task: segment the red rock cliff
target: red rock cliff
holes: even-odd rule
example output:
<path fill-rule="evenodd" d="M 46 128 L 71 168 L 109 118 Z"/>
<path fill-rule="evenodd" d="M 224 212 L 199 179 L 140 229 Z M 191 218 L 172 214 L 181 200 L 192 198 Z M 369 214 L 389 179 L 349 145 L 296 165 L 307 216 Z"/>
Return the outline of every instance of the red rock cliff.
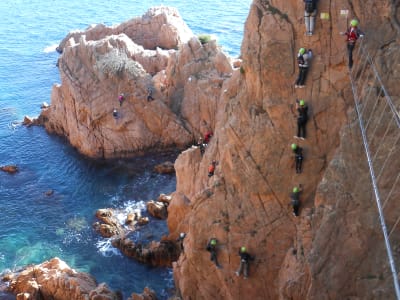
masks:
<path fill-rule="evenodd" d="M 218 102 L 215 134 L 202 158 L 198 149 L 190 149 L 182 153 L 176 162 L 177 188 L 169 209 L 169 224 L 171 236 L 175 238 L 181 230 L 187 233 L 184 243 L 185 251 L 174 267 L 174 276 L 182 299 L 395 299 L 394 290 L 373 197 L 367 165 L 353 108 L 353 96 L 351 92 L 344 39 L 338 33 L 345 30 L 347 20 L 340 16 L 340 9 L 349 9 L 349 18 L 357 16 L 366 35 L 367 48 L 374 57 L 388 89 L 398 103 L 399 55 L 399 5 L 392 1 L 319 1 L 319 12 L 329 13 L 329 20 L 321 20 L 318 16 L 314 37 L 304 36 L 303 13 L 303 1 L 254 0 L 246 23 L 242 49 L 242 65 L 223 86 L 224 91 Z M 305 141 L 297 141 L 306 151 L 303 174 L 295 174 L 290 146 L 292 142 L 296 124 L 294 102 L 295 98 L 303 98 L 310 106 L 310 119 L 307 125 L 308 137 Z M 313 48 L 314 57 L 305 89 L 293 89 L 297 71 L 295 56 L 300 47 Z M 257 258 L 250 266 L 250 279 L 237 278 L 234 273 L 239 265 L 238 248 L 243 245 Z M 300 217 L 294 217 L 288 204 L 290 191 L 299 182 L 304 188 Z M 223 269 L 216 269 L 205 247 L 209 237 L 216 237 L 220 243 L 218 257 Z M 214 177 L 207 177 L 207 167 L 214 158 L 218 161 Z M 398 176 L 400 165 L 396 159 L 386 178 Z M 394 224 L 397 215 L 389 214 L 388 223 Z M 399 206 L 392 203 L 390 210 L 399 212 Z M 400 239 L 393 238 L 394 249 L 398 247 Z M 400 190 L 395 187 L 394 193 L 399 196 Z"/>

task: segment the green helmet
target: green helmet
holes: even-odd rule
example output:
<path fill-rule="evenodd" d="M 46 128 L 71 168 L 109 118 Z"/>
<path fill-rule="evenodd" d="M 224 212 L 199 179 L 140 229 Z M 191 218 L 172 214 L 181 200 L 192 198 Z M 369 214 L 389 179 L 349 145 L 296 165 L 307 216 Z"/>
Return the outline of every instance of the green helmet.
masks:
<path fill-rule="evenodd" d="M 300 48 L 299 50 L 299 54 L 303 55 L 305 52 L 306 51 L 305 48 Z"/>
<path fill-rule="evenodd" d="M 217 242 L 217 240 L 215 239 L 211 239 L 210 243 L 212 246 L 216 246 Z"/>
<path fill-rule="evenodd" d="M 246 250 L 246 247 L 242 246 L 240 249 L 240 250 L 242 253 L 246 252 L 247 248 Z"/>
<path fill-rule="evenodd" d="M 352 19 L 354 20 L 351 20 L 350 25 L 354 27 L 358 26 L 358 21 L 356 19 Z"/>
<path fill-rule="evenodd" d="M 291 143 L 291 148 L 292 150 L 296 150 L 297 148 L 297 146 L 294 142 L 292 145 Z"/>
<path fill-rule="evenodd" d="M 300 106 L 304 106 L 305 105 L 305 101 L 304 100 L 300 100 L 299 102 Z"/>
<path fill-rule="evenodd" d="M 298 193 L 299 192 L 299 188 L 298 187 L 294 187 L 293 189 L 293 193 Z"/>

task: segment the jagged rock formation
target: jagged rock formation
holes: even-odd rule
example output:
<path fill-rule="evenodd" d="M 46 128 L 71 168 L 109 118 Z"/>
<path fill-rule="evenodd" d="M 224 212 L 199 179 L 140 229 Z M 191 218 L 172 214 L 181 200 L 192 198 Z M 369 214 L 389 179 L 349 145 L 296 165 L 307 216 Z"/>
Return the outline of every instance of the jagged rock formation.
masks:
<path fill-rule="evenodd" d="M 215 134 L 202 158 L 199 149 L 192 148 L 182 153 L 175 164 L 177 188 L 168 210 L 168 222 L 172 238 L 176 238 L 181 231 L 188 233 L 184 241 L 185 251 L 174 266 L 174 279 L 183 299 L 395 299 L 393 285 L 374 204 L 370 198 L 372 191 L 357 124 L 354 120 L 353 101 L 349 82 L 345 44 L 339 33 L 346 28 L 346 19 L 340 16 L 340 9 L 349 9 L 350 17 L 358 17 L 366 34 L 366 42 L 380 69 L 391 95 L 399 102 L 398 69 L 392 67 L 399 59 L 398 5 L 390 1 L 340 1 L 320 2 L 318 11 L 330 13 L 330 20 L 317 20 L 315 36 L 309 37 L 304 36 L 303 1 L 254 0 L 246 24 L 242 49 L 242 66 L 222 85 L 225 91 L 217 102 Z M 296 141 L 306 150 L 303 174 L 295 174 L 290 146 L 295 130 L 294 102 L 295 98 L 303 98 L 310 106 L 311 120 L 307 124 L 308 136 L 306 141 Z M 295 90 L 293 86 L 297 72 L 295 56 L 300 47 L 312 48 L 315 55 L 305 89 Z M 238 248 L 244 244 L 257 259 L 250 266 L 250 277 L 247 281 L 233 275 L 239 264 Z M 304 187 L 300 217 L 294 217 L 289 206 L 289 196 L 292 186 L 302 183 Z M 216 269 L 204 248 L 210 236 L 216 237 L 220 243 L 218 259 L 224 269 Z M 207 166 L 213 158 L 219 161 L 214 177 L 207 178 Z M 397 176 L 400 167 L 397 162 L 388 176 Z M 397 219 L 394 212 L 389 222 L 393 225 Z M 398 250 L 399 240 L 394 237 L 394 248 Z M 391 209 L 398 209 L 398 205 L 392 204 Z"/>
<path fill-rule="evenodd" d="M 17 299 L 43 299 L 66 300 L 84 300 L 91 299 L 118 300 L 119 296 L 113 292 L 103 283 L 98 285 L 93 277 L 88 274 L 78 272 L 71 268 L 64 262 L 57 258 L 54 258 L 49 261 L 47 261 L 35 266 L 30 266 L 21 271 L 14 274 L 8 274 L 3 277 L 3 281 L 9 282 L 9 286 L 8 290 L 16 295 Z"/>
<path fill-rule="evenodd" d="M 231 75 L 232 71 L 231 61 L 219 48 L 214 40 L 203 45 L 191 32 L 183 22 L 176 10 L 170 8 L 160 7 L 148 11 L 142 18 L 129 21 L 114 28 L 99 25 L 82 32 L 74 32 L 67 36 L 60 45 L 62 52 L 58 62 L 62 84 L 53 86 L 50 107 L 42 111 L 41 117 L 47 130 L 67 137 L 71 144 L 84 154 L 93 157 L 111 157 L 137 154 L 145 150 L 158 150 L 170 147 L 183 147 L 187 145 L 214 125 L 217 101 L 221 92 L 222 81 Z M 126 95 L 121 107 L 118 100 L 119 93 Z"/>

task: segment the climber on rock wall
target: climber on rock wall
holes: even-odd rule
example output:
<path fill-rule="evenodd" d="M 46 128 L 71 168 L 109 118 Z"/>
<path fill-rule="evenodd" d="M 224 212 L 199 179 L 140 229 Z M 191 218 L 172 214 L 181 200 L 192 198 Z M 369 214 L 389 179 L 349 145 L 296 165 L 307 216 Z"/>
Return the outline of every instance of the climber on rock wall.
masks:
<path fill-rule="evenodd" d="M 217 239 L 215 238 L 211 238 L 206 247 L 206 250 L 210 252 L 210 260 L 213 261 L 218 268 L 222 268 L 221 267 L 218 262 L 217 257 Z"/>
<path fill-rule="evenodd" d="M 363 37 L 365 35 L 364 34 L 358 27 L 359 22 L 356 19 L 352 19 L 350 23 L 350 27 L 348 28 L 346 32 L 341 32 L 341 35 L 346 35 L 347 48 L 348 54 L 348 65 L 350 69 L 352 68 L 353 64 L 353 58 L 352 54 L 355 47 L 356 41 L 357 41 L 359 37 Z"/>
<path fill-rule="evenodd" d="M 250 255 L 247 251 L 246 247 L 243 246 L 239 249 L 240 263 L 238 270 L 234 273 L 239 277 L 243 270 L 243 274 L 245 279 L 249 278 L 248 277 L 248 274 L 249 262 L 254 260 L 255 258 Z"/>
<path fill-rule="evenodd" d="M 294 187 L 291 196 L 291 204 L 293 208 L 293 213 L 295 217 L 299 216 L 300 201 L 299 198 L 300 194 L 302 191 L 301 185 L 298 186 L 300 187 Z"/>
<path fill-rule="evenodd" d="M 292 145 L 291 143 L 291 148 L 295 155 L 295 161 L 296 173 L 301 173 L 302 169 L 303 153 L 303 148 L 294 143 Z"/>
<path fill-rule="evenodd" d="M 317 14 L 317 4 L 318 0 L 303 0 L 305 4 L 305 9 L 304 16 L 306 29 L 306 33 L 308 36 L 312 36 L 314 31 L 315 21 Z"/>
<path fill-rule="evenodd" d="M 181 252 L 183 253 L 184 251 L 183 241 L 186 236 L 187 235 L 183 232 L 182 231 L 179 235 L 179 238 L 178 236 L 177 241 L 180 245 Z"/>
<path fill-rule="evenodd" d="M 214 174 L 216 165 L 216 161 L 214 159 L 209 166 L 208 169 L 208 177 L 212 177 Z"/>
<path fill-rule="evenodd" d="M 297 100 L 296 98 L 296 110 L 298 111 L 297 124 L 297 135 L 293 137 L 298 138 L 305 140 L 306 136 L 306 124 L 308 120 L 308 107 L 306 104 L 304 100 Z"/>
<path fill-rule="evenodd" d="M 122 93 L 118 96 L 118 100 L 121 108 L 123 102 L 124 102 L 125 99 L 125 95 Z"/>
<path fill-rule="evenodd" d="M 295 84 L 295 88 L 304 88 L 304 86 L 309 66 L 310 61 L 312 57 L 312 50 L 310 49 L 309 48 L 307 52 L 305 48 L 300 48 L 297 55 L 297 61 L 299 68 L 299 74 Z"/>

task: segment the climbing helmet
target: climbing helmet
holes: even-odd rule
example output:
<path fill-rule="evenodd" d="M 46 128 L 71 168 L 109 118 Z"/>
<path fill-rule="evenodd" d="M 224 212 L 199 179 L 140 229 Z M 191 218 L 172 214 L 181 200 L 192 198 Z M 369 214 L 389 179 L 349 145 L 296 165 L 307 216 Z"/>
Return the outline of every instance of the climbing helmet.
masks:
<path fill-rule="evenodd" d="M 210 243 L 212 246 L 216 246 L 217 242 L 216 239 L 211 239 Z"/>
<path fill-rule="evenodd" d="M 358 26 L 358 21 L 356 19 L 352 19 L 354 20 L 351 20 L 350 24 L 353 28 L 354 27 Z"/>
<path fill-rule="evenodd" d="M 298 193 L 299 192 L 299 188 L 298 187 L 294 187 L 293 189 L 293 193 Z"/>
<path fill-rule="evenodd" d="M 246 247 L 242 246 L 240 249 L 240 250 L 242 253 L 246 252 Z"/>
<path fill-rule="evenodd" d="M 300 48 L 299 50 L 299 54 L 303 55 L 305 52 L 306 51 L 305 48 Z"/>
<path fill-rule="evenodd" d="M 292 145 L 291 143 L 291 148 L 292 150 L 296 150 L 297 148 L 297 146 L 294 142 Z"/>
<path fill-rule="evenodd" d="M 300 106 L 304 106 L 305 105 L 305 101 L 304 100 L 300 100 L 299 102 Z"/>

